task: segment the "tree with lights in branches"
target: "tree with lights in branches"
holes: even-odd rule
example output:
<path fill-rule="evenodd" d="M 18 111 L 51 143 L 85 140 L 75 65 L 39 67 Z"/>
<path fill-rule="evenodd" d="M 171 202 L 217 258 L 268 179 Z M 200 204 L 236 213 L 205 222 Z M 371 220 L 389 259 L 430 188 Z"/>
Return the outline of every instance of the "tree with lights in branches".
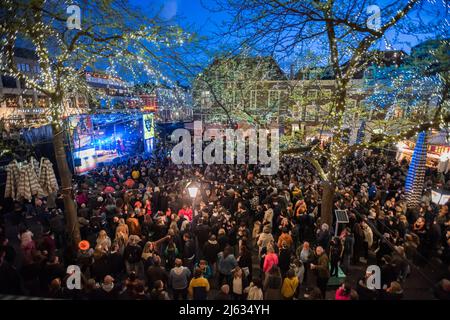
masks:
<path fill-rule="evenodd" d="M 329 66 L 334 84 L 329 106 L 324 119 L 331 132 L 332 139 L 328 147 L 323 148 L 317 143 L 300 148 L 286 149 L 285 154 L 296 154 L 310 161 L 321 177 L 323 188 L 321 212 L 322 221 L 331 224 L 333 219 L 332 211 L 335 188 L 340 178 L 341 167 L 345 166 L 346 157 L 358 151 L 384 145 L 411 137 L 418 133 L 432 128 L 441 129 L 449 123 L 448 94 L 444 85 L 439 87 L 440 102 L 427 112 L 427 116 L 402 120 L 386 118 L 386 109 L 374 109 L 374 105 L 349 106 L 348 102 L 352 88 L 352 81 L 356 74 L 363 72 L 369 63 L 382 64 L 372 52 L 389 39 L 401 41 L 402 35 L 417 36 L 417 40 L 422 41 L 428 38 L 448 38 L 448 24 L 445 1 L 433 0 L 398 0 L 380 1 L 378 7 L 361 0 L 313 0 L 295 1 L 273 0 L 216 0 L 214 9 L 228 12 L 231 16 L 230 24 L 224 34 L 238 38 L 240 46 L 247 46 L 256 52 L 277 56 L 298 56 L 306 47 L 322 59 L 323 66 Z M 345 119 L 347 114 L 358 112 L 363 119 L 371 113 L 371 123 L 361 127 L 366 132 L 373 131 L 374 135 L 357 144 L 350 141 Z"/>
<path fill-rule="evenodd" d="M 49 108 L 45 110 L 48 121 L 52 126 L 54 149 L 61 182 L 61 189 L 64 199 L 65 214 L 68 234 L 71 241 L 75 246 L 80 240 L 80 235 L 76 210 L 73 198 L 71 173 L 67 161 L 64 145 L 64 125 L 67 105 L 66 100 L 77 94 L 89 95 L 93 89 L 87 86 L 85 72 L 100 69 L 106 69 L 109 75 L 130 78 L 146 77 L 155 81 L 170 81 L 164 75 L 164 71 L 170 72 L 170 68 L 176 68 L 176 61 L 183 55 L 184 45 L 193 41 L 193 36 L 188 34 L 178 27 L 171 26 L 166 22 L 160 22 L 156 14 L 154 19 L 145 17 L 126 0 L 80 1 L 80 25 L 76 28 L 68 28 L 70 15 L 66 13 L 72 2 L 60 0 L 51 1 L 39 0 L 22 1 L 18 0 L 4 0 L 0 12 L 1 62 L 0 69 L 2 74 L 17 78 L 25 83 L 28 88 L 37 90 L 49 99 Z M 40 69 L 40 74 L 32 75 L 18 69 L 14 59 L 14 52 L 17 47 L 25 47 L 35 51 Z"/>

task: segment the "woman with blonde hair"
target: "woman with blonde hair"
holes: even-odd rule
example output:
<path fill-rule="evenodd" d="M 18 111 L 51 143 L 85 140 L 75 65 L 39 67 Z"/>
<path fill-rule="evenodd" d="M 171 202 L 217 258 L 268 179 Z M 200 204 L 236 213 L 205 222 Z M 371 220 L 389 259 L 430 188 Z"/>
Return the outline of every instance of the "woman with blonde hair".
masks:
<path fill-rule="evenodd" d="M 125 246 L 123 257 L 125 261 L 126 270 L 128 274 L 134 271 L 141 279 L 144 275 L 144 269 L 141 257 L 142 257 L 142 249 L 139 244 L 140 240 L 139 236 L 135 235 L 130 235 L 128 243 L 126 247 Z"/>
<path fill-rule="evenodd" d="M 116 239 L 120 238 L 124 240 L 125 244 L 128 242 L 129 234 L 129 229 L 123 218 L 122 217 L 119 221 L 118 225 L 116 228 L 115 237 Z"/>
<path fill-rule="evenodd" d="M 96 242 L 96 249 L 100 250 L 104 252 L 108 252 L 108 251 L 111 246 L 111 240 L 108 236 L 105 230 L 100 230 Z"/>
<path fill-rule="evenodd" d="M 153 266 L 153 259 L 155 255 L 157 255 L 155 246 L 153 242 L 149 241 L 145 243 L 145 245 L 141 255 L 144 265 L 144 270 L 147 270 L 152 264 Z"/>
<path fill-rule="evenodd" d="M 269 225 L 265 225 L 263 229 L 263 232 L 259 235 L 258 239 L 257 244 L 259 248 L 259 255 L 261 255 L 261 250 L 265 247 L 270 243 L 274 241 L 273 235 L 271 233 L 271 229 Z"/>

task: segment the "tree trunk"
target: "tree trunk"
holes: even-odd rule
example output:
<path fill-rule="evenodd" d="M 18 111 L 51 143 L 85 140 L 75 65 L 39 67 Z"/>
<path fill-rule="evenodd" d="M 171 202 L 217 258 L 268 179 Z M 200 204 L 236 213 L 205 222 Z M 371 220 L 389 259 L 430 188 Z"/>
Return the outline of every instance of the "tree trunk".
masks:
<path fill-rule="evenodd" d="M 52 124 L 54 145 L 54 150 L 56 158 L 58 170 L 61 181 L 61 189 L 63 196 L 65 212 L 66 230 L 69 242 L 76 247 L 81 240 L 79 227 L 77 213 L 72 192 L 72 175 L 68 165 L 64 144 L 64 137 L 63 130 L 60 125 L 56 123 Z"/>
<path fill-rule="evenodd" d="M 333 212 L 332 212 L 334 200 L 335 188 L 334 184 L 328 181 L 323 181 L 322 184 L 323 190 L 321 208 L 321 222 L 326 224 L 327 222 L 328 226 L 332 227 L 333 217 Z"/>

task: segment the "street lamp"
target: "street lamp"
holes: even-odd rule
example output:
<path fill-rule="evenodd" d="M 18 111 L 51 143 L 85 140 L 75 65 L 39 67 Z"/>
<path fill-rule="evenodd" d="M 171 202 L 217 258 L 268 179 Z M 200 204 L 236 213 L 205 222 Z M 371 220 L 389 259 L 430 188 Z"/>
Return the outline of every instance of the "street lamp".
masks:
<path fill-rule="evenodd" d="M 199 189 L 198 185 L 194 182 L 189 182 L 186 188 L 188 189 L 189 196 L 194 200 L 197 195 Z"/>

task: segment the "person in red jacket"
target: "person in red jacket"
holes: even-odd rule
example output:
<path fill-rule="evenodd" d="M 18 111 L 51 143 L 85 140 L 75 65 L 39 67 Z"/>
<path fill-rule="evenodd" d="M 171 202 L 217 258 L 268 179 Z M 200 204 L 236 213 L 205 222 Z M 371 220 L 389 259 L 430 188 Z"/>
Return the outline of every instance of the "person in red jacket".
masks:
<path fill-rule="evenodd" d="M 276 253 L 275 254 L 274 249 L 272 245 L 268 245 L 267 248 L 267 253 L 264 260 L 263 269 L 264 273 L 265 273 L 269 272 L 274 265 L 278 265 L 278 257 Z"/>
<path fill-rule="evenodd" d="M 336 291 L 335 296 L 335 300 L 351 300 L 351 288 L 349 284 L 344 282 Z"/>
<path fill-rule="evenodd" d="M 191 208 L 189 206 L 185 205 L 182 207 L 183 208 L 179 210 L 178 215 L 181 218 L 186 217 L 190 223 L 191 220 L 192 222 L 192 217 L 193 213 Z"/>

